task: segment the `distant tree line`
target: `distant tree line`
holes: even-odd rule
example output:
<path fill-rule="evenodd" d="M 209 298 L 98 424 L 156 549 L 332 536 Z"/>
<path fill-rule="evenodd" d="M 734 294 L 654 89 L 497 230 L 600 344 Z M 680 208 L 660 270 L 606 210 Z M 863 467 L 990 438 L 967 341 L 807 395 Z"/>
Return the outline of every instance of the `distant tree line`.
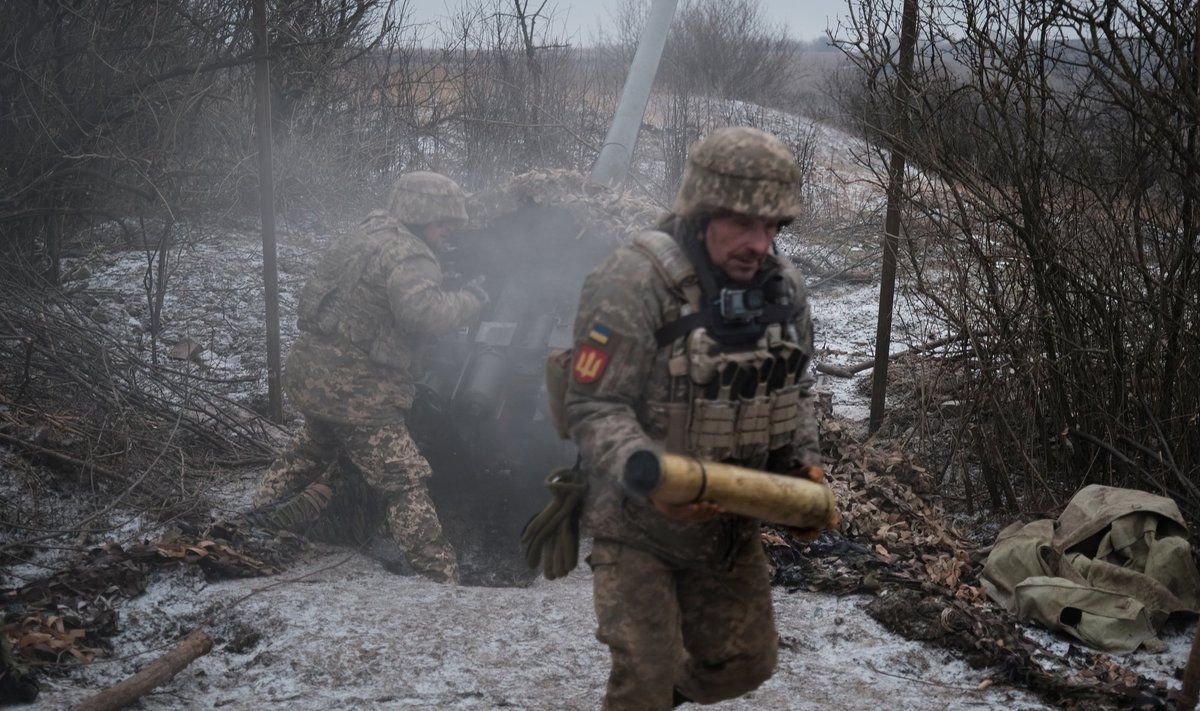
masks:
<path fill-rule="evenodd" d="M 949 332 L 963 335 L 961 357 L 946 374 L 962 398 L 954 439 L 975 465 L 963 467 L 963 482 L 1000 508 L 1049 507 L 1085 483 L 1128 485 L 1176 497 L 1193 519 L 1200 518 L 1200 161 L 1200 63 L 1195 2 L 1172 1 L 1014 3 L 1003 0 L 921 1 L 916 74 L 902 120 L 895 109 L 900 0 L 856 0 L 836 42 L 854 67 L 840 83 L 842 112 L 881 152 L 902 149 L 913 165 L 904 187 L 907 209 L 901 235 L 908 281 Z"/>
<path fill-rule="evenodd" d="M 254 216 L 257 193 L 254 127 L 253 57 L 255 49 L 249 3 L 238 0 L 32 0 L 0 4 L 0 257 L 56 282 L 64 244 L 104 233 L 153 252 L 181 237 L 181 224 L 202 215 Z M 556 22 L 554 4 L 524 0 L 474 0 L 462 3 L 438 26 L 416 25 L 398 0 L 272 0 L 268 9 L 277 208 L 282 211 L 327 211 L 344 214 L 376 202 L 398 170 L 443 170 L 476 190 L 535 167 L 588 169 L 606 132 L 641 23 L 640 10 L 629 4 L 624 29 L 585 49 Z M 668 93 L 662 136 L 673 161 L 667 175 L 647 176 L 646 189 L 668 195 L 687 143 L 720 119 L 695 101 L 734 98 L 779 105 L 787 102 L 787 67 L 796 45 L 762 19 L 756 1 L 684 0 L 661 76 Z"/>

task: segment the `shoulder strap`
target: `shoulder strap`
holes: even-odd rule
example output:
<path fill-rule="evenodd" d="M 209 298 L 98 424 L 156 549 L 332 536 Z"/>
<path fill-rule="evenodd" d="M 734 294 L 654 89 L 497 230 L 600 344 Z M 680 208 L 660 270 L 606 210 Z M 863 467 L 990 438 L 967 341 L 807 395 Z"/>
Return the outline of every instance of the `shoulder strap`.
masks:
<path fill-rule="evenodd" d="M 704 323 L 707 310 L 700 308 L 701 290 L 693 263 L 679 243 L 670 235 L 661 231 L 644 231 L 634 237 L 633 248 L 648 256 L 658 272 L 686 300 L 689 312 L 661 327 L 655 333 L 656 344 L 660 347 L 666 346 Z"/>
<path fill-rule="evenodd" d="M 682 291 L 688 281 L 695 277 L 694 267 L 681 247 L 669 234 L 661 231 L 649 230 L 637 234 L 633 240 L 633 247 L 650 258 L 655 267 L 671 285 Z"/>

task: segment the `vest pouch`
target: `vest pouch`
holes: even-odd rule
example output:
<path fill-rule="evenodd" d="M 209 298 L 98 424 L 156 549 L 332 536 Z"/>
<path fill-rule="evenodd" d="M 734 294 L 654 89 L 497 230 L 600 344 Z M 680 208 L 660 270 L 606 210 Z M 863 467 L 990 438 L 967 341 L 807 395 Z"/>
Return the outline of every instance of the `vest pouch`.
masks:
<path fill-rule="evenodd" d="M 770 396 L 769 435 L 769 449 L 774 450 L 792 443 L 798 426 L 800 394 L 800 385 L 792 384 L 773 392 Z"/>
<path fill-rule="evenodd" d="M 400 371 L 407 374 L 411 366 L 412 352 L 409 345 L 405 344 L 401 336 L 393 333 L 375 338 L 373 341 L 369 341 L 368 358 L 371 362 L 394 370 Z"/>
<path fill-rule="evenodd" d="M 770 449 L 772 405 L 770 398 L 765 396 L 741 400 L 737 424 L 736 445 L 735 456 L 739 459 L 752 459 L 767 453 Z"/>
<path fill-rule="evenodd" d="M 544 376 L 551 422 L 556 432 L 561 439 L 569 439 L 570 435 L 565 416 L 565 399 L 568 387 L 573 356 L 573 349 L 553 349 L 546 358 L 544 369 Z"/>
<path fill-rule="evenodd" d="M 769 447 L 773 450 L 791 444 L 799 427 L 801 384 L 809 359 L 803 350 L 792 343 L 784 342 L 779 350 L 769 388 L 771 404 Z"/>
<path fill-rule="evenodd" d="M 736 402 L 721 400 L 710 400 L 703 398 L 694 398 L 692 406 L 691 422 L 688 431 L 688 451 L 700 457 L 720 461 L 733 458 L 736 444 L 736 430 L 739 407 Z"/>
<path fill-rule="evenodd" d="M 686 349 L 688 360 L 688 372 L 693 383 L 699 386 L 704 386 L 717 381 L 725 365 L 729 360 L 719 344 L 709 336 L 705 328 L 697 328 L 688 334 Z"/>
<path fill-rule="evenodd" d="M 688 424 L 689 414 L 687 402 L 649 402 L 648 407 L 651 419 L 657 427 L 666 428 L 650 434 L 655 437 L 661 436 L 668 452 L 683 455 L 688 455 Z"/>

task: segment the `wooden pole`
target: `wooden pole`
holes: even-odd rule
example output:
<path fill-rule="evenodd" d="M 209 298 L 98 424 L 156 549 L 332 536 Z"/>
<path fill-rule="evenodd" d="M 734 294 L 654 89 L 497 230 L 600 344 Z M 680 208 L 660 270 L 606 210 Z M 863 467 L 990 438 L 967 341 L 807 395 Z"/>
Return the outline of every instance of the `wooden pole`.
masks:
<path fill-rule="evenodd" d="M 213 645 L 213 640 L 201 630 L 195 630 L 186 637 L 174 648 L 125 680 L 84 700 L 72 707 L 70 711 L 114 711 L 123 708 L 168 681 L 197 658 L 209 652 Z"/>
<path fill-rule="evenodd" d="M 267 376 L 269 417 L 273 422 L 283 423 L 281 377 L 281 360 L 276 238 L 274 206 L 272 136 L 268 47 L 265 0 L 254 0 L 253 15 L 256 40 L 255 82 L 256 86 L 256 127 L 258 150 L 260 208 L 262 227 L 265 322 L 267 344 Z"/>
<path fill-rule="evenodd" d="M 895 99 L 896 123 L 889 163 L 886 216 L 876 341 L 875 369 L 873 373 L 871 402 L 868 429 L 869 433 L 876 433 L 883 422 L 892 320 L 900 223 L 900 205 L 904 196 L 905 146 L 908 130 L 908 103 L 915 55 L 917 0 L 905 0 L 901 24 L 899 67 Z"/>

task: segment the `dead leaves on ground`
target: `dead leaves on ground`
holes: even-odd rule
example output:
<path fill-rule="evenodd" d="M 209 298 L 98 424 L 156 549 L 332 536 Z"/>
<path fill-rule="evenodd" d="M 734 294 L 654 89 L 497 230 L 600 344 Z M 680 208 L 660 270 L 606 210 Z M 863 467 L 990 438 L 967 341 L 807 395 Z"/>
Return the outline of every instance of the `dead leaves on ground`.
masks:
<path fill-rule="evenodd" d="M 88 631 L 79 626 L 74 626 L 62 615 L 35 613 L 27 615 L 18 621 L 5 625 L 3 631 L 9 638 L 15 650 L 27 659 L 39 659 L 47 661 L 60 661 L 64 655 L 69 655 L 81 662 L 86 663 L 105 653 L 103 649 L 86 645 L 85 640 Z M 74 625 L 80 624 L 75 620 Z"/>
<path fill-rule="evenodd" d="M 802 589 L 838 594 L 865 592 L 878 594 L 866 607 L 870 615 L 897 635 L 955 650 L 974 665 L 996 669 L 993 678 L 1037 691 L 1052 703 L 1075 709 L 1121 708 L 1167 708 L 1166 689 L 1118 664 L 1109 656 L 1072 647 L 1067 656 L 1055 654 L 1025 636 L 1013 618 L 990 602 L 977 580 L 981 566 L 977 550 L 948 521 L 930 475 L 898 444 L 878 441 L 858 442 L 837 419 L 825 416 L 822 420 L 822 449 L 841 516 L 839 531 L 810 542 L 799 542 L 783 531 L 767 528 L 762 537 L 774 567 L 773 582 L 790 590 Z"/>
<path fill-rule="evenodd" d="M 181 564 L 198 566 L 208 578 L 263 576 L 278 573 L 308 545 L 301 538 L 287 534 L 254 537 L 251 531 L 243 531 L 248 546 L 236 545 L 231 540 L 173 532 L 159 539 L 124 547 L 110 542 L 92 550 L 85 561 L 68 569 L 17 588 L 0 589 L 0 601 L 10 612 L 5 618 L 5 630 L 19 656 L 31 662 L 58 663 L 72 659 L 85 663 L 104 653 L 103 640 L 117 631 L 118 616 L 115 607 L 117 600 L 135 597 L 143 592 L 153 571 Z M 226 533 L 237 529 L 226 522 L 221 530 Z"/>
<path fill-rule="evenodd" d="M 224 542 L 215 540 L 200 540 L 192 542 L 174 537 L 170 539 L 161 540 L 142 546 L 131 547 L 131 556 L 150 554 L 167 559 L 177 559 L 183 562 L 203 565 L 207 571 L 225 573 L 232 577 L 252 577 L 277 573 L 280 569 L 264 562 Z"/>
<path fill-rule="evenodd" d="M 857 442 L 837 418 L 822 419 L 823 455 L 829 464 L 829 480 L 837 498 L 841 522 L 838 532 L 848 543 L 839 546 L 820 541 L 809 544 L 798 543 L 770 528 L 763 538 L 777 567 L 801 563 L 801 558 L 821 558 L 819 570 L 806 570 L 809 580 L 799 585 L 794 572 L 787 586 L 843 594 L 856 589 L 874 590 L 879 586 L 864 578 L 872 572 L 896 580 L 934 583 L 967 598 L 977 598 L 970 572 L 970 549 L 959 532 L 947 522 L 943 509 L 928 483 L 928 473 L 897 445 Z M 786 554 L 783 547 L 799 549 L 803 556 Z M 846 576 L 857 580 L 847 583 Z"/>

